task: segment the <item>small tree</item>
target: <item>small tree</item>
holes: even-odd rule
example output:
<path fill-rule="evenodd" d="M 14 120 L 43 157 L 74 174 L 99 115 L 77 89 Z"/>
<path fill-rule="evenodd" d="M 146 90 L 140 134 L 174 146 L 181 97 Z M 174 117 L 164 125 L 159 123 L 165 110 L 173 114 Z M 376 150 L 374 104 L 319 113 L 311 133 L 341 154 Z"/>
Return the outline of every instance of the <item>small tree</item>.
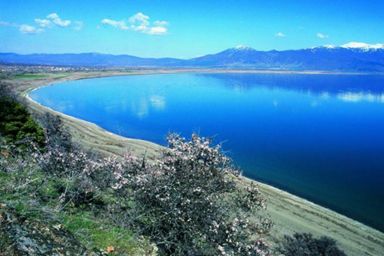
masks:
<path fill-rule="evenodd" d="M 317 239 L 312 236 L 312 234 L 306 233 L 296 233 L 292 236 L 285 236 L 278 250 L 286 256 L 347 256 L 344 252 L 337 247 L 336 241 L 328 237 L 323 236 Z"/>
<path fill-rule="evenodd" d="M 246 188 L 239 185 L 236 181 L 239 172 L 222 152 L 220 146 L 211 147 L 211 141 L 193 134 L 191 141 L 187 141 L 179 136 L 173 134 L 168 137 L 169 149 L 164 150 L 162 157 L 156 163 L 135 162 L 139 170 L 135 175 L 130 170 L 127 174 L 119 172 L 115 174 L 118 182 L 114 187 L 117 191 L 126 190 L 128 194 L 132 193 L 135 204 L 130 213 L 135 219 L 136 226 L 140 228 L 143 235 L 151 237 L 156 243 L 162 253 L 169 255 L 268 255 L 268 250 L 261 238 L 263 233 L 267 232 L 271 224 L 267 219 L 257 214 L 258 210 L 265 207 L 264 200 L 256 186 Z"/>
<path fill-rule="evenodd" d="M 44 141 L 45 139 L 43 129 L 35 122 L 25 106 L 18 101 L 15 94 L 10 89 L 7 85 L 0 82 L 0 135 L 6 139 L 7 143 L 14 144 L 21 148 L 26 149 L 28 143 L 33 142 L 42 147 L 44 146 Z"/>

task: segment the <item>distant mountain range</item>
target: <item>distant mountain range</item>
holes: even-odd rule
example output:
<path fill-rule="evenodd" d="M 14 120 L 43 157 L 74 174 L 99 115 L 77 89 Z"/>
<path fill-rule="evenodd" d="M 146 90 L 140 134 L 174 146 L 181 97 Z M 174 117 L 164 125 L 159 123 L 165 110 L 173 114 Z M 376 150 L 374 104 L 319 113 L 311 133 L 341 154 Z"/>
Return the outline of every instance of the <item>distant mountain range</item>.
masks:
<path fill-rule="evenodd" d="M 309 70 L 332 71 L 365 72 L 384 72 L 384 45 L 374 45 L 377 47 L 368 47 L 364 45 L 354 45 L 350 47 L 347 45 L 339 47 L 327 46 L 296 50 L 289 50 L 279 51 L 275 50 L 267 51 L 259 51 L 249 47 L 241 46 L 228 49 L 218 53 L 190 59 L 162 58 L 144 58 L 128 55 L 117 55 L 93 53 L 67 54 L 32 54 L 24 55 L 13 53 L 0 53 L 0 64 L 50 65 L 61 66 L 106 67 L 137 67 L 192 68 L 257 69 L 282 70 Z"/>

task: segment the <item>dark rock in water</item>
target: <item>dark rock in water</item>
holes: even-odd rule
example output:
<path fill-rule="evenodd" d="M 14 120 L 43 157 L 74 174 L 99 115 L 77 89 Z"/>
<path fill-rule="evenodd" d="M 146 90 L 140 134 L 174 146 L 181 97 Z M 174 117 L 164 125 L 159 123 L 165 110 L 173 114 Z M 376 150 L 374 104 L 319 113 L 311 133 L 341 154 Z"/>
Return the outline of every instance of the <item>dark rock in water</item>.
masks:
<path fill-rule="evenodd" d="M 86 248 L 77 241 L 72 234 L 67 231 L 59 224 L 46 223 L 39 220 L 29 220 L 19 215 L 12 210 L 2 206 L 0 209 L 0 256 L 11 255 L 102 255 L 102 253 L 86 251 Z"/>

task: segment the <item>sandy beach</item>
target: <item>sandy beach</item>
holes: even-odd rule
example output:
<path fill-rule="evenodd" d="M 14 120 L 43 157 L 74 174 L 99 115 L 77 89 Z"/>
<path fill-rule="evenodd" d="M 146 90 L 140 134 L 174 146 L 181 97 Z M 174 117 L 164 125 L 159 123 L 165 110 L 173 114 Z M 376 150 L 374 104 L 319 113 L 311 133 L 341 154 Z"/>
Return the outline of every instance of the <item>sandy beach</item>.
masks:
<path fill-rule="evenodd" d="M 384 249 L 384 234 L 372 228 L 318 205 L 271 186 L 258 182 L 262 192 L 268 200 L 268 212 L 275 224 L 270 234 L 272 243 L 278 241 L 283 235 L 295 232 L 309 232 L 319 236 L 324 235 L 329 236 L 337 240 L 341 248 L 349 255 L 383 255 Z M 36 113 L 52 112 L 62 116 L 65 124 L 70 130 L 75 140 L 85 147 L 103 154 L 115 154 L 120 155 L 127 151 L 140 155 L 145 154 L 148 158 L 153 159 L 159 154 L 162 146 L 146 141 L 126 138 L 109 132 L 96 125 L 55 111 L 39 104 L 28 97 L 30 91 L 39 87 L 71 80 L 120 75 L 138 75 L 167 73 L 198 72 L 192 69 L 185 70 L 144 70 L 128 72 L 107 71 L 99 72 L 75 72 L 58 75 L 48 74 L 44 77 L 36 79 L 9 79 L 4 81 L 10 84 L 27 100 L 29 108 Z M 276 73 L 291 74 L 324 74 L 323 72 L 309 71 L 302 72 L 260 71 L 237 70 L 232 72 L 245 73 L 267 73 L 272 74 Z M 203 73 L 212 73 L 231 72 L 228 70 L 198 70 Z M 248 179 L 243 177 L 238 181 L 244 184 L 252 182 Z"/>

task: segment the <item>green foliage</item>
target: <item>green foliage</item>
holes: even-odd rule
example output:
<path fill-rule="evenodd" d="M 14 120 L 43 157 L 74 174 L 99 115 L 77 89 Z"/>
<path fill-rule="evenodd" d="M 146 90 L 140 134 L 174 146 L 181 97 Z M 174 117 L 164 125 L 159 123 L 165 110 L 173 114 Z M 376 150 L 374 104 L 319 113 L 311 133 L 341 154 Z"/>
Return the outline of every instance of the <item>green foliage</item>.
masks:
<path fill-rule="evenodd" d="M 307 233 L 296 233 L 292 236 L 285 236 L 278 250 L 285 256 L 347 256 L 342 250 L 337 247 L 336 241 L 330 238 L 325 236 L 318 238 L 314 238 L 311 234 Z"/>
<path fill-rule="evenodd" d="M 155 248 L 146 240 L 135 237 L 134 233 L 127 229 L 119 227 L 99 218 L 95 218 L 91 212 L 82 211 L 72 214 L 65 214 L 63 217 L 63 224 L 68 230 L 72 232 L 79 241 L 89 249 L 105 249 L 111 246 L 113 247 L 115 255 L 151 255 L 155 253 Z"/>
<path fill-rule="evenodd" d="M 8 143 L 17 144 L 22 147 L 23 147 L 26 141 L 30 140 L 42 147 L 45 142 L 45 138 L 43 129 L 34 121 L 32 117 L 28 112 L 25 106 L 19 103 L 12 97 L 2 92 L 0 95 L 0 135 L 6 139 Z"/>

